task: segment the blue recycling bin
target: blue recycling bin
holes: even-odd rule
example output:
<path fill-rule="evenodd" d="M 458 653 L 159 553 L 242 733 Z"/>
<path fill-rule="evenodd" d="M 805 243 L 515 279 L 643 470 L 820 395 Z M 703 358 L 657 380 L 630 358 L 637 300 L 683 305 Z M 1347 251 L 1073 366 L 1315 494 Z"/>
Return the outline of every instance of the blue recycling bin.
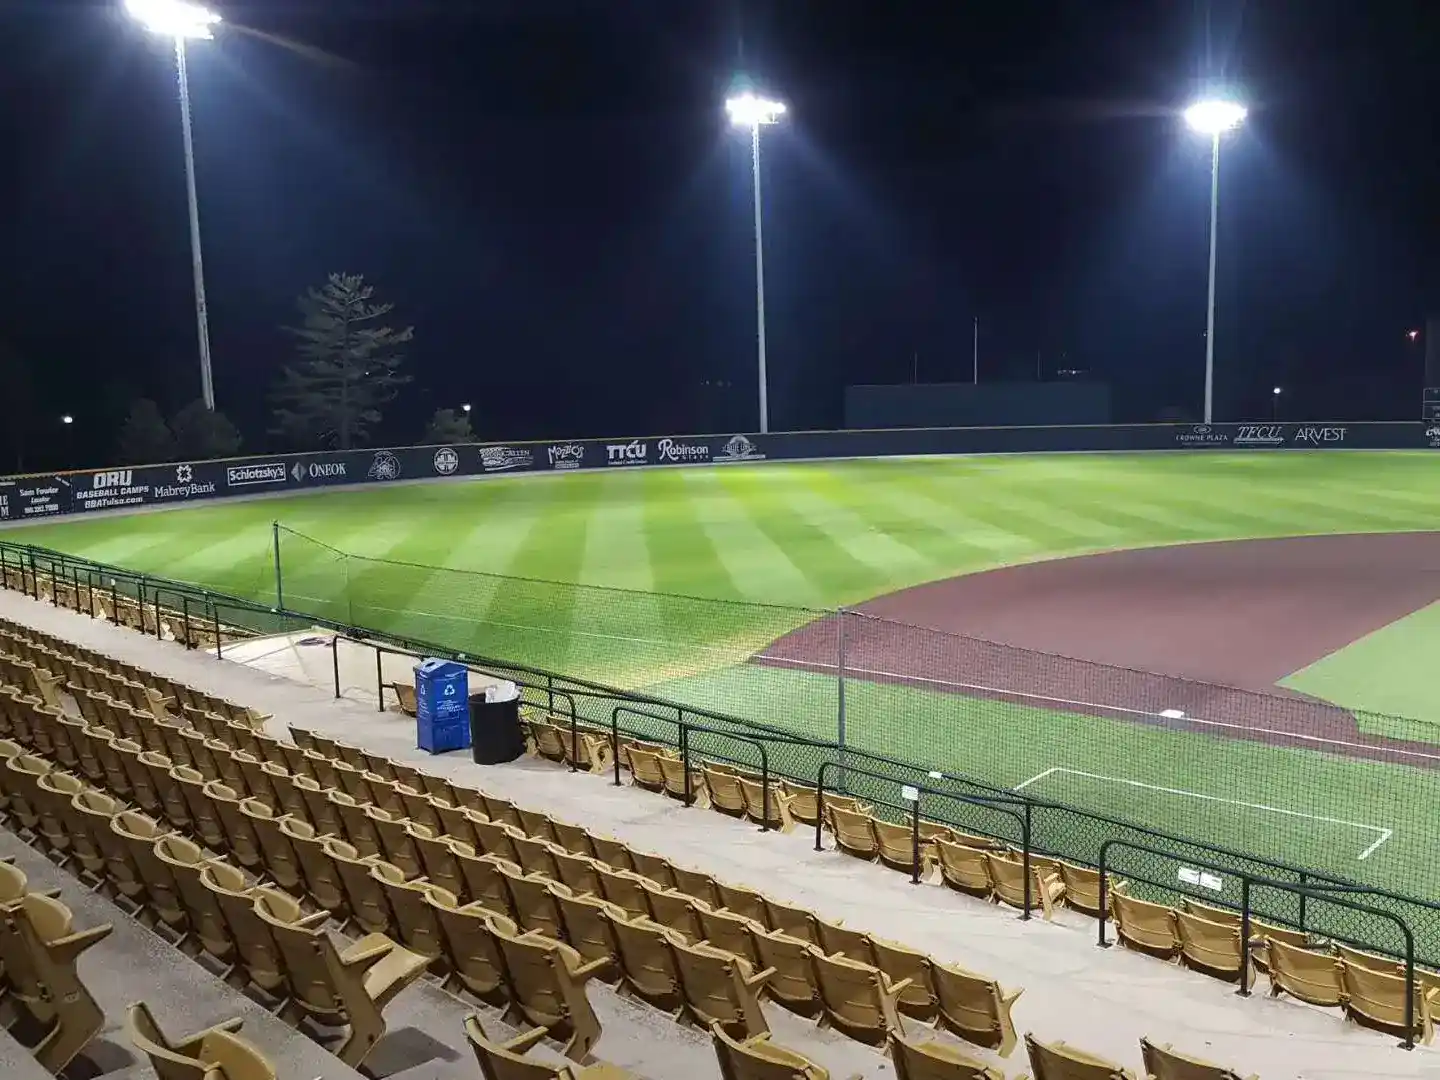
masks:
<path fill-rule="evenodd" d="M 420 749 L 435 754 L 470 747 L 470 733 L 468 697 L 468 668 L 456 662 L 432 658 L 424 660 L 414 668 L 417 703 L 417 745 Z"/>

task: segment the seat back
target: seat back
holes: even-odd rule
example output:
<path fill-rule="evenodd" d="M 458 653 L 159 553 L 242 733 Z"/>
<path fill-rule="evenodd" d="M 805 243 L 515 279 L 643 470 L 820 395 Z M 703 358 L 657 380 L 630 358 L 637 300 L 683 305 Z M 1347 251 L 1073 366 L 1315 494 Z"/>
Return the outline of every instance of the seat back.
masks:
<path fill-rule="evenodd" d="M 137 1002 L 127 1009 L 126 1026 L 127 1034 L 135 1047 L 149 1059 L 158 1080 L 205 1080 L 209 1069 L 206 1062 L 197 1054 L 192 1056 L 182 1052 L 163 1034 L 146 1005 Z M 186 1049 L 200 1050 L 198 1045 Z"/>
<path fill-rule="evenodd" d="M 597 864 L 596 868 L 602 895 L 607 902 L 621 908 L 631 918 L 649 918 L 648 900 L 642 886 L 644 879 L 632 871 L 616 871 L 603 864 Z"/>
<path fill-rule="evenodd" d="M 723 907 L 713 876 L 706 871 L 688 868 L 672 863 L 671 872 L 677 889 L 712 907 Z"/>
<path fill-rule="evenodd" d="M 464 1025 L 467 1038 L 485 1080 L 565 1080 L 574 1075 L 567 1069 L 558 1069 L 538 1060 L 528 1058 L 503 1044 L 492 1042 L 485 1035 L 476 1016 L 465 1018 Z M 516 1042 L 526 1044 L 526 1036 L 521 1036 Z"/>
<path fill-rule="evenodd" d="M 647 918 L 631 919 L 610 916 L 610 929 L 616 948 L 620 971 L 626 987 L 647 1003 L 670 1012 L 677 1010 L 684 1004 L 677 963 L 671 945 L 675 942 L 684 942 L 680 936 Z"/>
<path fill-rule="evenodd" d="M 665 778 L 659 761 L 661 756 L 658 752 L 631 745 L 625 755 L 628 761 L 633 781 L 637 786 L 654 791 L 662 791 L 665 785 Z"/>
<path fill-rule="evenodd" d="M 764 967 L 756 947 L 754 935 L 768 933 L 766 927 L 722 908 L 713 909 L 708 907 L 696 907 L 701 929 L 701 939 L 708 944 L 739 956 L 748 961 L 753 968 L 758 970 Z"/>
<path fill-rule="evenodd" d="M 711 807 L 731 816 L 746 816 L 747 804 L 739 776 L 735 773 L 717 768 L 707 763 L 702 769 Z"/>
<path fill-rule="evenodd" d="M 129 860 L 144 887 L 145 907 L 168 926 L 182 932 L 187 926 L 188 916 L 170 867 L 158 858 L 154 843 L 167 833 L 154 819 L 135 811 L 123 811 L 111 820 L 112 830 L 126 846 Z"/>
<path fill-rule="evenodd" d="M 332 862 L 336 875 L 340 880 L 353 921 L 366 933 L 392 934 L 394 923 L 388 897 L 378 880 L 370 874 L 371 868 L 381 862 L 376 857 L 362 857 L 354 846 L 340 840 L 326 839 L 323 843 L 323 850 Z"/>
<path fill-rule="evenodd" d="M 575 1060 L 582 1060 L 600 1033 L 600 1025 L 584 992 L 584 982 L 590 975 L 572 948 L 541 936 L 512 934 L 498 919 L 491 919 L 491 932 L 503 956 L 507 985 L 514 1008 L 531 1023 L 549 1029 L 553 1037 L 570 1040 L 565 1052 Z"/>
<path fill-rule="evenodd" d="M 87 788 L 73 795 L 68 806 L 66 817 L 71 835 L 71 851 L 83 870 L 96 877 L 104 878 L 109 858 L 107 841 L 111 835 L 109 823 L 111 818 L 123 809 L 123 804 L 116 799 L 98 790 Z"/>
<path fill-rule="evenodd" d="M 472 815 L 472 829 L 478 841 L 478 850 L 495 855 L 512 863 L 519 863 L 518 852 L 514 843 L 515 839 L 523 835 L 518 828 L 490 818 Z"/>
<path fill-rule="evenodd" d="M 1344 998 L 1344 988 L 1342 980 L 1342 963 L 1331 954 L 1312 951 L 1295 947 L 1277 939 L 1268 938 L 1266 949 L 1273 995 L 1282 990 L 1308 1003 L 1324 1006 L 1339 1006 Z"/>
<path fill-rule="evenodd" d="M 659 855 L 632 848 L 629 852 L 631 865 L 635 873 L 665 888 L 671 888 L 674 884 L 673 868 L 667 859 Z"/>
<path fill-rule="evenodd" d="M 434 962 L 444 956 L 444 946 L 439 925 L 433 909 L 428 902 L 427 895 L 436 887 L 423 880 L 407 880 L 396 866 L 382 862 L 377 862 L 371 866 L 371 876 L 380 886 L 394 915 L 394 926 L 401 942 L 406 948 Z"/>
<path fill-rule="evenodd" d="M 588 856 L 573 854 L 567 851 L 557 850 L 554 854 L 556 870 L 560 881 L 573 892 L 600 895 L 599 875 L 594 860 Z"/>
<path fill-rule="evenodd" d="M 1173 908 L 1128 896 L 1122 893 L 1110 893 L 1112 915 L 1115 921 L 1117 933 L 1123 943 L 1134 949 L 1166 959 L 1172 959 L 1180 952 L 1181 946 L 1176 920 L 1176 912 Z"/>
<path fill-rule="evenodd" d="M 767 981 L 767 991 L 775 1002 L 788 1010 L 807 1017 L 814 1017 L 823 1008 L 811 960 L 816 948 L 808 943 L 778 931 L 764 933 L 758 930 L 751 932 L 762 968 L 775 968 L 775 974 Z"/>
<path fill-rule="evenodd" d="M 1158 1046 L 1142 1036 L 1141 1046 L 1145 1072 L 1152 1080 L 1241 1080 L 1238 1074 L 1229 1069 L 1178 1053 L 1170 1045 Z"/>
<path fill-rule="evenodd" d="M 563 890 L 563 885 L 551 878 L 536 874 L 525 874 L 503 864 L 497 869 L 510 895 L 510 909 L 517 924 L 526 931 L 537 931 L 554 940 L 563 940 L 563 928 L 558 906 L 550 890 L 552 885 Z"/>
<path fill-rule="evenodd" d="M 414 841 L 408 830 L 409 820 L 376 806 L 367 806 L 364 810 L 373 823 L 379 840 L 382 858 L 399 869 L 407 881 L 419 877 L 424 873 Z"/>
<path fill-rule="evenodd" d="M 505 999 L 505 979 L 503 958 L 491 932 L 491 919 L 500 920 L 513 934 L 516 928 L 509 920 L 476 904 L 460 905 L 454 895 L 442 889 L 432 887 L 425 895 L 425 901 L 431 908 L 440 927 L 452 976 L 464 988 L 491 1004 L 502 1004 Z"/>
<path fill-rule="evenodd" d="M 943 881 L 952 888 L 971 895 L 987 898 L 993 894 L 994 886 L 987 857 L 989 851 L 942 839 L 934 841 Z"/>
<path fill-rule="evenodd" d="M 362 804 L 349 794 L 339 789 L 331 789 L 327 794 L 327 798 L 336 808 L 341 824 L 342 838 L 356 849 L 362 857 L 381 857 L 382 850 L 374 819 L 367 814 L 368 805 Z"/>
<path fill-rule="evenodd" d="M 297 892 L 303 887 L 304 879 L 297 855 L 288 837 L 282 829 L 280 821 L 269 805 L 259 799 L 247 798 L 239 803 L 240 814 L 249 823 L 258 843 L 266 870 L 278 886 L 290 892 Z"/>
<path fill-rule="evenodd" d="M 871 1045 L 883 1045 L 891 1032 L 905 1033 L 895 1008 L 897 993 L 893 992 L 879 970 L 870 964 L 837 954 L 831 955 L 816 950 L 810 955 L 825 1012 L 834 1026 L 851 1037 Z"/>
<path fill-rule="evenodd" d="M 506 883 L 500 872 L 502 867 L 513 868 L 515 873 L 521 873 L 517 865 L 500 857 L 491 855 L 477 855 L 471 846 L 455 840 L 452 845 L 466 886 L 463 896 L 470 901 L 478 903 L 495 912 L 513 916 L 513 906 Z"/>
<path fill-rule="evenodd" d="M 829 1074 L 824 1068 L 795 1051 L 775 1045 L 766 1037 L 749 1038 L 741 1040 L 733 1038 L 718 1024 L 712 1024 L 710 1029 L 723 1080 L 829 1080 Z"/>
<path fill-rule="evenodd" d="M 292 999 L 305 1013 L 330 1026 L 341 1026 L 347 1022 L 348 1016 L 326 961 L 326 949 L 333 953 L 333 946 L 325 934 L 307 923 L 299 906 L 292 898 L 274 890 L 257 890 L 253 907 L 256 914 L 269 930 L 283 964 Z"/>
<path fill-rule="evenodd" d="M 616 871 L 632 871 L 634 867 L 629 848 L 620 840 L 593 832 L 590 836 L 591 848 L 597 861 Z"/>
<path fill-rule="evenodd" d="M 892 984 L 908 983 L 897 1001 L 897 1008 L 902 1014 L 931 1023 L 938 1015 L 938 1003 L 927 956 L 906 946 L 873 936 L 869 939 L 876 965 Z"/>
<path fill-rule="evenodd" d="M 1096 918 L 1100 912 L 1100 873 L 1096 870 L 1059 860 L 1058 865 L 1065 888 L 1065 902 L 1070 907 Z M 1124 891 L 1126 883 L 1112 877 L 1107 886 L 1107 893 L 1114 891 Z"/>
<path fill-rule="evenodd" d="M 897 1080 L 1005 1080 L 1002 1073 L 970 1058 L 953 1046 L 937 1041 L 922 1043 L 913 1042 L 899 1035 L 893 1035 L 888 1045 L 889 1054 L 895 1067 Z"/>
<path fill-rule="evenodd" d="M 316 904 L 334 917 L 345 919 L 349 913 L 345 891 L 334 862 L 325 850 L 326 837 L 322 837 L 307 821 L 288 816 L 280 820 L 280 828 L 295 853 L 304 881 L 305 891 Z"/>
<path fill-rule="evenodd" d="M 241 800 L 237 791 L 221 781 L 211 781 L 204 786 L 204 793 L 213 805 L 226 836 L 226 847 L 231 858 L 247 871 L 256 872 L 264 867 L 265 859 L 253 822 L 241 811 Z"/>
<path fill-rule="evenodd" d="M 779 929 L 769 924 L 769 911 L 765 897 L 756 891 L 745 886 L 728 883 L 716 879 L 715 885 L 720 901 L 724 908 L 770 929 Z"/>
<path fill-rule="evenodd" d="M 764 896 L 763 901 L 767 917 L 766 926 L 813 944 L 820 944 L 820 937 L 815 915 L 808 910 L 776 899 L 770 896 Z"/>
<path fill-rule="evenodd" d="M 837 846 L 847 854 L 872 861 L 879 855 L 879 847 L 873 826 L 873 820 L 870 815 L 853 812 L 838 805 L 832 805 L 828 799 L 825 808 Z"/>
<path fill-rule="evenodd" d="M 276 1068 L 259 1048 L 222 1027 L 216 1027 L 206 1033 L 201 1044 L 201 1058 L 216 1067 L 225 1080 L 277 1080 Z"/>
<path fill-rule="evenodd" d="M 995 981 L 954 966 L 942 964 L 930 959 L 928 963 L 937 1000 L 939 1024 L 965 1040 L 994 1050 L 1001 1056 L 1008 1056 L 1016 1044 L 1016 1034 L 1011 1013 L 1014 1001 L 1020 996 L 1020 991 L 1004 992 Z"/>
<path fill-rule="evenodd" d="M 1361 1024 L 1405 1036 L 1405 1004 L 1408 987 L 1413 1001 L 1412 1025 L 1408 1034 L 1423 1036 L 1429 1025 L 1429 1001 L 1418 982 L 1411 988 L 1404 976 L 1375 970 L 1368 966 L 1341 959 L 1342 984 L 1345 995 L 1344 1006 L 1347 1016 Z"/>
<path fill-rule="evenodd" d="M 168 867 L 175 881 L 180 898 L 187 912 L 190 929 L 206 952 L 222 964 L 229 965 L 236 948 L 228 923 L 214 895 L 201 884 L 200 876 L 209 861 L 199 847 L 191 841 L 177 834 L 172 834 L 156 840 L 154 847 L 156 858 Z"/>
<path fill-rule="evenodd" d="M 216 806 L 205 794 L 206 778 L 195 767 L 177 766 L 170 770 L 170 779 L 184 801 L 187 808 L 192 830 L 206 846 L 214 850 L 224 850 L 227 845 L 227 837 Z"/>
<path fill-rule="evenodd" d="M 706 1027 L 713 1023 L 747 1037 L 767 1034 L 769 1029 L 760 1007 L 758 992 L 769 976 L 768 971 L 757 976 L 746 962 L 735 955 L 705 944 L 688 944 L 671 938 L 669 945 L 674 956 L 682 990 L 685 1010 L 698 1025 Z"/>
<path fill-rule="evenodd" d="M 613 961 L 616 954 L 616 947 L 610 929 L 610 919 L 627 917 L 622 910 L 592 895 L 578 895 L 567 888 L 554 890 L 554 897 L 560 913 L 565 939 L 587 963 L 598 960 Z"/>
<path fill-rule="evenodd" d="M 424 876 L 430 883 L 457 896 L 465 891 L 465 882 L 461 872 L 457 856 L 449 837 L 440 834 L 434 828 L 412 820 L 407 827 L 420 859 Z"/>
<path fill-rule="evenodd" d="M 781 787 L 778 782 L 772 781 L 767 786 L 761 780 L 742 776 L 739 780 L 747 816 L 757 824 L 782 831 L 789 831 L 793 826 L 793 821 L 790 817 L 783 801 Z"/>
<path fill-rule="evenodd" d="M 1046 1045 L 1027 1033 L 1025 1040 L 1030 1061 L 1036 1080 L 1135 1080 L 1133 1074 L 1119 1066 L 1070 1047 L 1061 1042 Z"/>
<path fill-rule="evenodd" d="M 513 835 L 510 839 L 516 855 L 516 861 L 527 874 L 536 874 L 549 878 L 558 879 L 559 875 L 550 841 L 542 838 L 526 835 Z"/>
<path fill-rule="evenodd" d="M 700 941 L 702 937 L 698 916 L 698 906 L 693 898 L 677 890 L 661 886 L 646 880 L 642 885 L 649 907 L 649 917 L 655 922 L 672 930 L 687 941 Z"/>
<path fill-rule="evenodd" d="M 1186 911 L 1177 911 L 1174 917 L 1180 940 L 1183 960 L 1187 967 L 1227 979 L 1238 979 L 1247 953 L 1241 940 L 1239 926 L 1214 922 Z"/>
<path fill-rule="evenodd" d="M 199 878 L 201 886 L 211 894 L 222 912 L 234 938 L 238 963 L 251 982 L 272 995 L 285 986 L 285 966 L 270 929 L 259 917 L 255 909 L 257 895 L 275 895 L 275 890 L 264 887 L 252 888 L 239 870 L 225 863 L 213 862 L 203 868 Z"/>
<path fill-rule="evenodd" d="M 874 957 L 873 948 L 869 936 L 864 932 L 822 919 L 817 916 L 814 921 L 818 932 L 819 944 L 823 952 L 829 954 L 843 954 L 847 959 L 865 964 L 872 964 Z"/>

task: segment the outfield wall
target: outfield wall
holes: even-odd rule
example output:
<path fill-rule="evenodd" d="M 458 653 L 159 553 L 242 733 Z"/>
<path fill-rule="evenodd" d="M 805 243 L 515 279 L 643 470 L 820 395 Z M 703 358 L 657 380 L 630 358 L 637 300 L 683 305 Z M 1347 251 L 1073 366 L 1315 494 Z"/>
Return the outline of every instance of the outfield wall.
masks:
<path fill-rule="evenodd" d="M 719 436 L 676 436 L 416 447 L 278 455 L 6 477 L 0 479 L 0 521 L 30 520 L 125 507 L 176 504 L 218 498 L 415 479 L 620 468 L 902 456 L 1066 452 L 1321 449 L 1440 449 L 1440 424 L 1402 423 L 1275 423 L 1195 425 L 1109 425 L 825 431 Z"/>

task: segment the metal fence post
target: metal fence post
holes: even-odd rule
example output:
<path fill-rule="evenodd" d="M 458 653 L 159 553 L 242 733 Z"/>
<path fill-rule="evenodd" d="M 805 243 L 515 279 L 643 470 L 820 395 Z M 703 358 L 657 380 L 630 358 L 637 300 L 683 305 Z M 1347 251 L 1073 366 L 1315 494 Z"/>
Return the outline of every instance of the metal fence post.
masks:
<path fill-rule="evenodd" d="M 281 556 L 280 527 L 278 521 L 272 521 L 273 554 L 275 578 L 276 598 L 276 604 L 277 610 L 284 611 L 283 582 Z"/>
<path fill-rule="evenodd" d="M 334 684 L 334 697 L 338 700 L 341 696 L 340 674 L 338 656 L 338 646 L 340 638 L 339 634 L 332 634 L 332 664 Z"/>
<path fill-rule="evenodd" d="M 837 781 L 837 788 L 842 791 L 848 791 L 848 783 L 844 763 L 846 757 L 847 735 L 846 668 L 846 623 L 847 611 L 842 606 L 837 613 L 837 725 L 836 730 L 838 750 L 842 764 Z"/>
<path fill-rule="evenodd" d="M 1250 997 L 1250 940 L 1251 924 L 1250 877 L 1241 875 L 1241 915 L 1240 942 L 1242 950 L 1242 961 L 1237 996 Z"/>

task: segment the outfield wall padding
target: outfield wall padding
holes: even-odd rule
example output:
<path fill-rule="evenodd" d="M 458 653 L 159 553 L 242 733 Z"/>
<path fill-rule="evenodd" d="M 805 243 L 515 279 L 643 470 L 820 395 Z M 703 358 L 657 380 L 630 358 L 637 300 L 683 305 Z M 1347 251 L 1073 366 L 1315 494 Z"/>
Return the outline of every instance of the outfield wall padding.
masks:
<path fill-rule="evenodd" d="M 1440 449 L 1440 424 L 1398 423 L 1274 423 L 1195 425 L 1099 425 L 822 431 L 743 435 L 677 436 L 411 447 L 266 456 L 0 477 L 0 521 L 19 521 L 129 507 L 176 504 L 219 498 L 406 480 L 603 469 L 905 456 L 1067 452 L 1326 449 Z"/>

